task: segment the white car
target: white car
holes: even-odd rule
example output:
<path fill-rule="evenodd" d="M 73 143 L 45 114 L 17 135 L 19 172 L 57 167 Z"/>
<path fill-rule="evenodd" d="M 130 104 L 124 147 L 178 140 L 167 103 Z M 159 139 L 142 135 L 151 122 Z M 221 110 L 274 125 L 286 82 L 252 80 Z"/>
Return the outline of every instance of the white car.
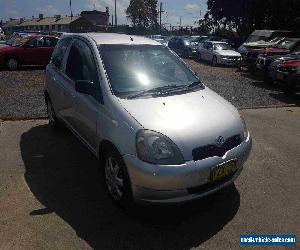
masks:
<path fill-rule="evenodd" d="M 0 40 L 5 40 L 5 34 L 1 27 L 0 28 Z"/>
<path fill-rule="evenodd" d="M 236 65 L 241 59 L 241 54 L 229 46 L 226 42 L 212 41 L 205 41 L 198 49 L 198 61 L 203 60 L 211 62 L 212 66 L 217 66 L 218 64 L 227 65 Z"/>

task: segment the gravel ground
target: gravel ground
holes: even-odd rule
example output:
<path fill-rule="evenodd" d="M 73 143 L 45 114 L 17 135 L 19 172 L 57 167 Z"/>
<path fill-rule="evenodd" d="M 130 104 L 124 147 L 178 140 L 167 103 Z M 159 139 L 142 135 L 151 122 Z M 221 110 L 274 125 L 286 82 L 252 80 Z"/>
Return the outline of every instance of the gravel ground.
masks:
<path fill-rule="evenodd" d="M 38 68 L 29 68 L 16 71 L 0 71 L 0 119 L 22 119 L 41 118 L 46 117 L 46 108 L 44 102 L 43 92 L 45 77 L 44 73 L 44 69 Z"/>
<path fill-rule="evenodd" d="M 277 106 L 300 105 L 300 94 L 291 97 L 287 96 L 281 91 L 275 87 L 265 84 L 259 79 L 253 77 L 246 72 L 241 72 L 235 68 L 225 67 L 218 67 L 214 68 L 207 64 L 203 63 L 199 63 L 192 60 L 186 60 L 187 64 L 196 72 L 207 86 L 212 89 L 231 102 L 238 108 L 253 108 L 263 106 L 267 107 L 272 106 Z M 46 110 L 43 95 L 43 88 L 45 79 L 44 74 L 44 69 L 28 68 L 13 72 L 3 70 L 0 72 L 0 119 L 22 119 L 41 118 L 46 117 Z"/>

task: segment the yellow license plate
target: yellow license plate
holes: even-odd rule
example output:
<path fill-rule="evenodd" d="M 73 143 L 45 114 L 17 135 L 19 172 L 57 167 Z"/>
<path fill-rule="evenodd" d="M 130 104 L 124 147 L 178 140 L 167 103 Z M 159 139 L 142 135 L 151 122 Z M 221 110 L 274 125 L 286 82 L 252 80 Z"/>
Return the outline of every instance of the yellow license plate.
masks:
<path fill-rule="evenodd" d="M 220 165 L 211 170 L 211 181 L 217 181 L 221 180 L 230 175 L 234 173 L 237 169 L 237 165 L 235 159 L 234 161 L 230 161 Z"/>
<path fill-rule="evenodd" d="M 280 73 L 278 73 L 277 76 L 277 80 L 284 80 L 284 75 Z"/>

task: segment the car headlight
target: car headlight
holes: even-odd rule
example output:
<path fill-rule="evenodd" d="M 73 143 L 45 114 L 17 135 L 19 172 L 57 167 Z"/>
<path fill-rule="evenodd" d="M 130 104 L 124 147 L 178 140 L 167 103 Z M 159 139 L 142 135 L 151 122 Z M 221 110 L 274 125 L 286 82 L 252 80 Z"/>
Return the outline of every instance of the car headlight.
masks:
<path fill-rule="evenodd" d="M 156 164 L 169 165 L 179 165 L 184 163 L 183 157 L 177 146 L 167 137 L 157 132 L 148 130 L 141 130 L 137 133 L 136 140 L 136 144 L 137 154 L 140 159 L 145 162 Z"/>

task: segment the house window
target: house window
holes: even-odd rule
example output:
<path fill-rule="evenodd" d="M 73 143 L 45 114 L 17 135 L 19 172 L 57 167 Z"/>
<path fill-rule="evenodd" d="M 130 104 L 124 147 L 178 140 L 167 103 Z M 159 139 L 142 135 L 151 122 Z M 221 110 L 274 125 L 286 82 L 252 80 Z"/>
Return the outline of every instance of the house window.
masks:
<path fill-rule="evenodd" d="M 58 27 L 58 31 L 62 30 L 61 29 L 61 25 L 59 23 Z"/>
<path fill-rule="evenodd" d="M 49 25 L 45 25 L 45 30 L 49 30 Z"/>
<path fill-rule="evenodd" d="M 52 25 L 52 30 L 55 30 L 55 25 Z"/>

